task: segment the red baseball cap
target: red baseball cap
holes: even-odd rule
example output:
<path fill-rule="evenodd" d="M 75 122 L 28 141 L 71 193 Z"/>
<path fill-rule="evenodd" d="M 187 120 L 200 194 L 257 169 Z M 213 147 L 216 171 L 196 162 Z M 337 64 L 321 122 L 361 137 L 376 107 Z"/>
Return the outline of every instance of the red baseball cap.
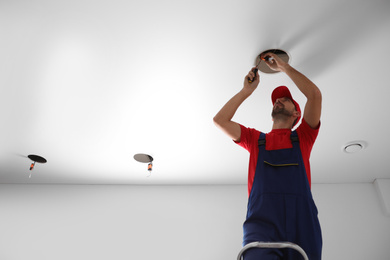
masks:
<path fill-rule="evenodd" d="M 277 98 L 287 97 L 292 100 L 294 104 L 297 111 L 301 114 L 301 110 L 299 104 L 293 99 L 291 94 L 289 90 L 286 86 L 279 86 L 273 90 L 271 97 L 273 105 L 275 104 Z M 296 123 L 292 126 L 294 127 L 299 121 L 301 117 L 301 115 L 300 115 L 295 122 Z"/>

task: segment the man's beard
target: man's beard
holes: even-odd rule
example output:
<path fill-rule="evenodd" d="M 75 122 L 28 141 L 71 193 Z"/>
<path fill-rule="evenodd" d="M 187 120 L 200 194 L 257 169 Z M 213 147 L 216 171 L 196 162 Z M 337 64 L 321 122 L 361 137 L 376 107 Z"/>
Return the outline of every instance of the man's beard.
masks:
<path fill-rule="evenodd" d="M 293 112 L 291 112 L 287 110 L 283 107 L 275 107 L 272 111 L 272 115 L 271 113 L 272 118 L 279 119 L 285 119 L 289 117 L 293 116 Z"/>

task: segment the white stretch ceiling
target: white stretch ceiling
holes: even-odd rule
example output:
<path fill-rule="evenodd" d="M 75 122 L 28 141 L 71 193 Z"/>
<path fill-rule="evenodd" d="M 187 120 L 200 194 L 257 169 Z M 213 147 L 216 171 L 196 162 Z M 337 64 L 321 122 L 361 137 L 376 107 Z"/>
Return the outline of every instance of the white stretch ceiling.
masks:
<path fill-rule="evenodd" d="M 262 0 L 234 1 L 176 0 L 166 1 L 156 0 L 138 1 L 106 0 L 30 1 L 0 1 L 0 112 L 0 183 L 121 184 L 245 184 L 247 177 L 248 153 L 234 143 L 213 125 L 212 118 L 225 103 L 241 89 L 244 78 L 260 52 L 270 48 L 280 48 L 291 54 L 291 64 L 318 85 L 323 95 L 322 128 L 312 152 L 312 182 L 317 183 L 371 182 L 377 178 L 390 178 L 390 171 L 388 166 L 390 141 L 387 131 L 389 127 L 388 102 L 390 95 L 390 53 L 390 1 L 266 1 Z M 237 122 L 267 132 L 272 129 L 270 92 L 278 85 L 287 85 L 298 102 L 303 106 L 305 98 L 284 74 L 261 74 L 261 84 L 255 92 L 239 109 L 233 119 Z M 154 157 L 153 171 L 148 178 L 147 164 L 136 162 L 132 156 L 138 153 L 146 153 Z M 343 153 L 342 146 L 353 141 L 363 141 L 366 146 L 365 150 L 352 154 Z M 28 154 L 39 154 L 47 159 L 47 164 L 37 164 L 30 173 Z"/>

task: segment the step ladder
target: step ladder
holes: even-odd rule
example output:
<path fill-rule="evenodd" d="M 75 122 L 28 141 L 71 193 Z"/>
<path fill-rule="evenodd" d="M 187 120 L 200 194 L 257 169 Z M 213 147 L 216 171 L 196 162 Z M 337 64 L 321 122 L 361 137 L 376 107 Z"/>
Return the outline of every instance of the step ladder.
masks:
<path fill-rule="evenodd" d="M 243 255 L 245 251 L 251 248 L 289 248 L 297 250 L 303 257 L 304 260 L 309 260 L 305 252 L 301 247 L 296 244 L 288 242 L 251 242 L 253 243 L 249 243 L 242 248 L 238 255 L 237 260 L 243 260 Z"/>

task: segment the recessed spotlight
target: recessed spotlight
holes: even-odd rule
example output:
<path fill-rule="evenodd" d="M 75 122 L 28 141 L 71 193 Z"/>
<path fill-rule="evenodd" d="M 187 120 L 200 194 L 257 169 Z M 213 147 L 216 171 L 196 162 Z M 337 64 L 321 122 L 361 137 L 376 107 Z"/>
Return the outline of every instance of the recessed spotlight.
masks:
<path fill-rule="evenodd" d="M 265 61 L 272 59 L 271 57 L 267 56 L 262 59 L 261 56 L 267 53 L 271 53 L 275 54 L 286 63 L 291 63 L 290 59 L 290 55 L 285 51 L 280 49 L 268 49 L 259 54 L 256 59 L 255 64 L 257 68 L 261 71 L 265 73 L 277 73 L 278 71 L 273 70 L 269 68 Z"/>
<path fill-rule="evenodd" d="M 343 146 L 343 151 L 346 153 L 355 153 L 360 151 L 366 148 L 367 145 L 366 142 L 362 141 L 353 141 L 348 143 Z"/>
<path fill-rule="evenodd" d="M 36 162 L 41 163 L 46 163 L 47 161 L 46 159 L 38 155 L 35 155 L 31 154 L 27 156 L 29 157 L 27 158 L 30 158 L 33 162 L 30 166 L 30 171 L 33 170 Z M 31 171 L 29 177 L 30 179 L 31 177 Z"/>
<path fill-rule="evenodd" d="M 134 159 L 139 162 L 145 163 L 149 163 L 153 161 L 153 157 L 147 154 L 143 154 L 139 153 L 141 154 L 136 154 L 134 155 Z"/>
<path fill-rule="evenodd" d="M 142 163 L 148 163 L 148 169 L 147 169 L 149 173 L 149 174 L 148 178 L 149 177 L 152 170 L 153 165 L 152 161 L 153 163 L 153 157 L 147 154 L 135 154 L 134 157 L 135 160 Z"/>

